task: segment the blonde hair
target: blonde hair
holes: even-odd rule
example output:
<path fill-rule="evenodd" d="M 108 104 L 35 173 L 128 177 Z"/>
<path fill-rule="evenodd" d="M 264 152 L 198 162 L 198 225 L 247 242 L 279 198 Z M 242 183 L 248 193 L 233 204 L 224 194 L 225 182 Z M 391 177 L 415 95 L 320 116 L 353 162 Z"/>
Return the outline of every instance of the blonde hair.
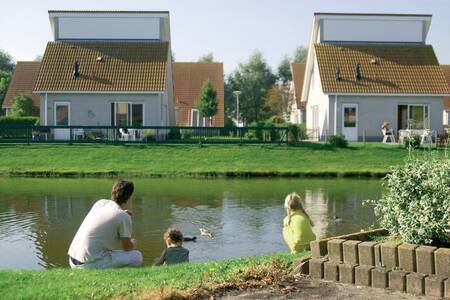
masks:
<path fill-rule="evenodd" d="M 306 211 L 303 206 L 301 197 L 296 193 L 294 192 L 288 195 L 285 199 L 284 206 L 288 213 L 288 223 L 290 223 L 291 219 L 291 215 L 293 211 L 297 211 L 297 210 L 304 214 L 308 219 L 312 227 L 314 225 L 309 215 Z"/>

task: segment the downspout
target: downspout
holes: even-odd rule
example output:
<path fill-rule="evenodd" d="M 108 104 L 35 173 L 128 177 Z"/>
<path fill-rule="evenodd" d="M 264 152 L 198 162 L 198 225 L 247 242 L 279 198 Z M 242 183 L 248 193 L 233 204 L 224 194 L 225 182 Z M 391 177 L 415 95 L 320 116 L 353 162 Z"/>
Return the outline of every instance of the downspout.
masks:
<path fill-rule="evenodd" d="M 45 101 L 44 101 L 45 103 L 44 108 L 45 106 L 44 113 L 44 125 L 47 126 L 48 126 L 48 101 L 47 94 L 49 93 L 45 93 Z"/>
<path fill-rule="evenodd" d="M 339 96 L 335 95 L 334 104 L 334 135 L 337 135 L 337 97 Z"/>

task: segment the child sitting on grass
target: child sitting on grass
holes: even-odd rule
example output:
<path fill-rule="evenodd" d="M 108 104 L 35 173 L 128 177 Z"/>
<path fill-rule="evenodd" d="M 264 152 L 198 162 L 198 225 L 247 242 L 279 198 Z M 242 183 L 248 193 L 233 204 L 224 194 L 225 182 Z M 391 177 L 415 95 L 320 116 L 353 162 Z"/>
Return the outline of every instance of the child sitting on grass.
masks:
<path fill-rule="evenodd" d="M 168 265 L 186 262 L 189 262 L 189 250 L 182 247 L 183 239 L 183 234 L 178 230 L 170 228 L 165 232 L 164 237 L 165 242 L 167 247 L 163 252 L 158 260 L 154 264 L 154 266 L 160 266 L 164 264 Z"/>

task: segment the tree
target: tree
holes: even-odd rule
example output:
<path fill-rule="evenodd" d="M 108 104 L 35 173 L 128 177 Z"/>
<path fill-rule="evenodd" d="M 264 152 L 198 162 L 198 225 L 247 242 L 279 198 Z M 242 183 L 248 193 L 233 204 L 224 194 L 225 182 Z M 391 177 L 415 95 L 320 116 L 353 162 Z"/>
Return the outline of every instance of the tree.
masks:
<path fill-rule="evenodd" d="M 267 114 L 267 118 L 269 118 L 275 116 L 283 117 L 284 115 L 287 110 L 287 98 L 283 94 L 282 87 L 281 87 L 274 85 L 273 87 L 269 89 L 266 95 L 264 100 L 264 104 L 265 110 Z"/>
<path fill-rule="evenodd" d="M 8 86 L 12 76 L 12 72 L 8 71 L 4 71 L 0 70 L 0 108 L 2 104 L 5 96 L 7 92 Z"/>
<path fill-rule="evenodd" d="M 13 99 L 13 104 L 11 108 L 11 115 L 16 117 L 31 116 L 35 114 L 36 110 L 31 96 L 26 94 L 22 94 L 15 96 Z"/>
<path fill-rule="evenodd" d="M 212 52 L 210 52 L 202 56 L 198 59 L 198 62 L 214 62 L 214 57 Z"/>
<path fill-rule="evenodd" d="M 15 67 L 15 63 L 11 55 L 5 51 L 0 49 L 0 71 L 7 71 L 11 72 L 13 71 Z"/>
<path fill-rule="evenodd" d="M 250 57 L 246 63 L 239 64 L 238 69 L 228 77 L 225 87 L 225 101 L 227 108 L 228 117 L 236 118 L 236 99 L 232 92 L 239 89 L 242 93 L 239 98 L 240 102 L 239 106 L 240 117 L 247 123 L 263 120 L 264 116 L 264 98 L 267 92 L 275 83 L 277 78 L 272 72 L 270 68 L 264 59 L 262 53 L 256 50 Z"/>
<path fill-rule="evenodd" d="M 217 94 L 211 81 L 207 79 L 203 84 L 198 101 L 197 108 L 201 116 L 208 118 L 210 122 L 212 117 L 216 114 L 218 110 L 218 106 L 216 98 Z"/>
<path fill-rule="evenodd" d="M 294 57 L 293 62 L 296 63 L 306 63 L 307 59 L 308 50 L 306 47 L 300 46 L 301 47 L 297 47 L 294 52 Z"/>
<path fill-rule="evenodd" d="M 291 65 L 291 60 L 286 54 L 278 67 L 278 76 L 282 83 L 285 84 L 290 81 L 292 80 Z"/>

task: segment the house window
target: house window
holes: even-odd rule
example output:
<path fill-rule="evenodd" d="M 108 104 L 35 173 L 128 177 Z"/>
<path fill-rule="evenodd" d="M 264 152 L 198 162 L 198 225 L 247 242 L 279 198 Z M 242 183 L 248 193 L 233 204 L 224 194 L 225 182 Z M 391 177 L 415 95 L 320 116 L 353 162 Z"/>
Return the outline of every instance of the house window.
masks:
<path fill-rule="evenodd" d="M 429 128 L 429 106 L 420 104 L 413 104 L 409 105 L 398 105 L 398 125 L 399 129 L 422 129 Z"/>
<path fill-rule="evenodd" d="M 126 102 L 112 102 L 111 105 L 111 126 L 122 126 L 139 127 L 143 126 L 144 120 L 144 115 L 143 117 L 144 109 L 144 104 L 138 104 Z"/>
<path fill-rule="evenodd" d="M 67 103 L 55 103 L 55 125 L 58 126 L 68 126 L 69 124 L 69 104 Z"/>
<path fill-rule="evenodd" d="M 356 107 L 344 107 L 344 127 L 352 127 L 352 128 L 356 127 Z"/>
<path fill-rule="evenodd" d="M 450 110 L 447 110 L 446 113 L 446 118 L 445 121 L 446 119 L 446 124 L 444 125 L 450 125 Z"/>

